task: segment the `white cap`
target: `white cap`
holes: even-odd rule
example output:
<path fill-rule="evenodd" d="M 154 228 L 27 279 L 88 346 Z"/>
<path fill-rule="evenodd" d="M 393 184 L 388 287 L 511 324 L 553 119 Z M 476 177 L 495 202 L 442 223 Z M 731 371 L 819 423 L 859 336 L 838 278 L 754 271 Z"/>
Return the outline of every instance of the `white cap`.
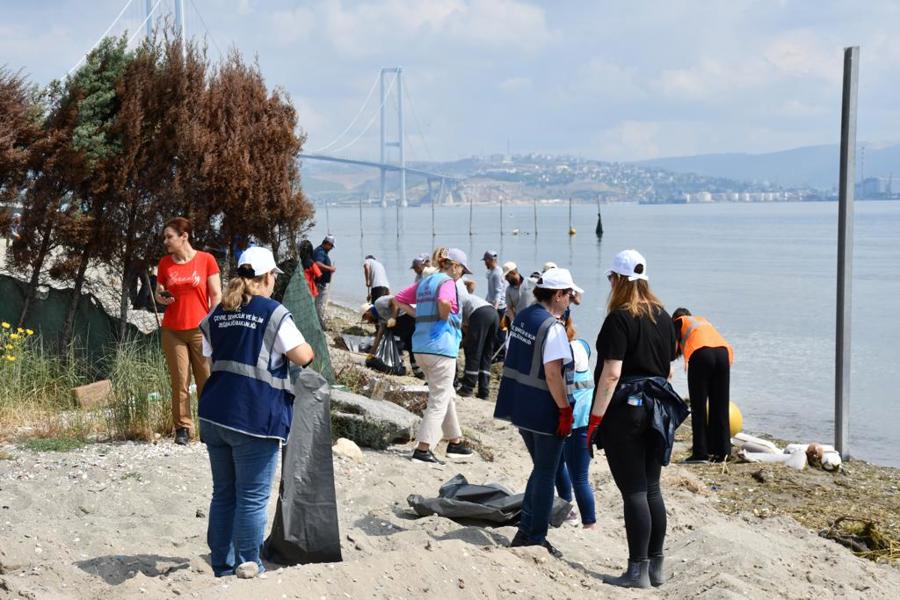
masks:
<path fill-rule="evenodd" d="M 578 293 L 583 293 L 583 290 L 574 283 L 570 271 L 564 268 L 551 268 L 544 272 L 538 280 L 536 286 L 538 288 L 558 290 L 567 289 L 571 289 Z"/>
<path fill-rule="evenodd" d="M 273 254 L 269 249 L 259 246 L 254 246 L 245 250 L 241 255 L 238 261 L 239 276 L 248 277 L 257 277 L 273 271 L 278 274 L 284 273 L 276 265 Z M 248 265 L 252 270 L 252 275 L 247 271 L 240 273 L 241 267 Z"/>
<path fill-rule="evenodd" d="M 517 267 L 516 263 L 511 261 L 506 261 L 502 266 L 502 273 L 504 277 L 508 274 L 513 271 L 517 271 Z"/>
<path fill-rule="evenodd" d="M 471 272 L 467 265 L 467 258 L 465 252 L 457 248 L 450 248 L 447 252 L 446 258 L 463 266 L 464 274 L 471 274 Z"/>
<path fill-rule="evenodd" d="M 542 273 L 548 271 L 548 270 L 557 268 L 557 264 L 551 261 L 547 261 L 549 262 L 545 262 L 542 269 Z"/>
<path fill-rule="evenodd" d="M 628 278 L 629 281 L 641 280 L 648 281 L 646 261 L 644 257 L 637 251 L 633 249 L 629 249 L 618 253 L 615 257 L 611 268 L 607 273 L 607 275 L 617 274 Z"/>

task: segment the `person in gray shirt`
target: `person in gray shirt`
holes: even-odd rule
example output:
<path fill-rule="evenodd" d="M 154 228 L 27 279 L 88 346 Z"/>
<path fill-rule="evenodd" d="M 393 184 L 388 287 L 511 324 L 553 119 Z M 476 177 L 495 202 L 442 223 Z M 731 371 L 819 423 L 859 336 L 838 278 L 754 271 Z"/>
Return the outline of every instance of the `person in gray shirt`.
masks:
<path fill-rule="evenodd" d="M 488 397 L 490 382 L 490 370 L 499 324 L 499 319 L 496 309 L 484 299 L 474 294 L 474 281 L 470 280 L 464 282 L 461 278 L 457 283 L 458 298 L 462 308 L 464 335 L 462 346 L 465 356 L 464 374 L 457 392 L 460 397 L 471 397 L 477 388 L 477 397 L 483 399 Z M 471 289 L 467 285 L 471 285 Z"/>
<path fill-rule="evenodd" d="M 503 264 L 503 274 L 505 279 L 509 284 L 506 291 L 506 306 L 507 304 L 506 316 L 510 323 L 515 319 L 516 315 L 532 304 L 534 304 L 536 300 L 533 293 L 535 282 L 529 278 L 525 278 L 519 273 L 517 265 L 510 261 Z"/>
<path fill-rule="evenodd" d="M 389 295 L 390 291 L 390 285 L 388 281 L 385 269 L 382 263 L 376 259 L 373 255 L 367 255 L 363 265 L 365 283 L 367 290 L 367 301 L 374 302 L 383 296 Z"/>

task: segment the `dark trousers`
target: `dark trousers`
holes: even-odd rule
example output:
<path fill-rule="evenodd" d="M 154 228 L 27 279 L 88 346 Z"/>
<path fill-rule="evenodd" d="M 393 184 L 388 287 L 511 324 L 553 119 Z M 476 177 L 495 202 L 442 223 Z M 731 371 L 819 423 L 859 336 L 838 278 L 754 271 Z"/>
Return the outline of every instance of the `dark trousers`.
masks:
<path fill-rule="evenodd" d="M 727 349 L 723 347 L 713 348 L 704 347 L 697 350 L 690 357 L 688 372 L 688 384 L 691 407 L 691 418 L 693 433 L 693 445 L 692 456 L 704 458 L 711 455 L 721 458 L 727 457 L 731 451 L 729 415 L 730 363 Z"/>
<path fill-rule="evenodd" d="M 415 328 L 415 318 L 405 314 L 397 317 L 395 327 L 391 330 L 401 343 L 399 350 L 401 354 L 405 349 L 409 354 L 410 363 L 414 367 L 416 363 L 412 349 L 412 338 Z"/>
<path fill-rule="evenodd" d="M 496 361 L 502 362 L 505 357 L 505 350 L 500 350 L 499 354 L 496 350 L 505 347 L 508 332 L 499 328 L 498 325 L 497 334 L 495 337 L 495 342 L 494 351 L 497 355 Z M 498 320 L 502 319 L 502 318 L 506 312 L 506 307 L 497 309 Z"/>
<path fill-rule="evenodd" d="M 477 395 L 481 398 L 486 398 L 489 390 L 491 362 L 499 322 L 497 311 L 491 306 L 483 306 L 474 311 L 470 316 L 466 335 L 463 344 L 465 359 L 464 375 L 462 381 L 462 388 L 475 389 L 476 385 L 478 389 Z"/>
<path fill-rule="evenodd" d="M 370 302 L 373 303 L 379 298 L 383 296 L 389 295 L 389 288 L 382 286 L 378 286 L 370 288 Z"/>
<path fill-rule="evenodd" d="M 546 435 L 520 429 L 520 433 L 532 458 L 533 466 L 524 494 L 522 511 L 518 528 L 531 542 L 542 543 L 546 538 L 553 506 L 554 488 L 559 464 L 561 460 L 565 438 L 554 435 Z"/>
<path fill-rule="evenodd" d="M 667 523 L 665 506 L 660 487 L 661 458 L 656 435 L 652 430 L 650 411 L 645 404 L 635 406 L 627 403 L 624 398 L 611 404 L 601 425 L 601 438 L 611 473 L 623 499 L 625 523 L 630 560 L 637 561 L 662 555 Z"/>

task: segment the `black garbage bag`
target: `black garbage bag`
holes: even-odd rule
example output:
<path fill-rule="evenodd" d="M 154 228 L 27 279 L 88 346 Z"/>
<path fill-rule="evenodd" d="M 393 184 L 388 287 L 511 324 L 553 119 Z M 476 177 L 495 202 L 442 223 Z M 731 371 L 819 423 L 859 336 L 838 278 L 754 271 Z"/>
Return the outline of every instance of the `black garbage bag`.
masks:
<path fill-rule="evenodd" d="M 313 370 L 304 368 L 297 376 L 294 387 L 295 399 L 291 431 L 282 455 L 282 475 L 275 517 L 272 530 L 264 545 L 263 557 L 270 562 L 288 565 L 342 561 L 331 449 L 330 389 L 325 379 Z"/>
<path fill-rule="evenodd" d="M 400 342 L 395 336 L 392 330 L 387 329 L 384 333 L 380 341 L 374 357 L 370 358 L 366 360 L 366 366 L 378 371 L 395 375 L 406 375 L 406 369 L 403 364 L 400 352 Z"/>
<path fill-rule="evenodd" d="M 492 483 L 481 485 L 470 484 L 462 474 L 458 474 L 441 486 L 438 498 L 425 498 L 419 495 L 409 495 L 407 501 L 419 517 L 429 516 L 435 514 L 469 525 L 505 526 L 518 523 L 521 513 L 524 494 L 515 494 L 500 484 Z M 556 497 L 552 508 L 550 524 L 555 527 L 559 527 L 571 510 L 571 503 Z"/>

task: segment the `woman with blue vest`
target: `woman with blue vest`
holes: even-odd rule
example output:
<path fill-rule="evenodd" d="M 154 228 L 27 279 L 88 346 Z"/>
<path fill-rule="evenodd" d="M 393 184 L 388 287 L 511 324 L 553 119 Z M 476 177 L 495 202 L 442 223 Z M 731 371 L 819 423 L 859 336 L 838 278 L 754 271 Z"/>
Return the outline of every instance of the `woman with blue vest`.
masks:
<path fill-rule="evenodd" d="M 462 432 L 456 415 L 454 381 L 461 338 L 462 306 L 455 282 L 464 274 L 470 274 L 465 253 L 455 247 L 435 254 L 438 270 L 397 294 L 395 299 L 408 314 L 415 315 L 415 329 L 412 339 L 412 347 L 417 363 L 423 370 L 428 388 L 428 400 L 417 435 L 417 446 L 412 455 L 413 460 L 429 463 L 440 463 L 431 448 L 442 439 L 448 439 L 447 457 L 468 457 L 473 451 L 462 441 Z"/>
<path fill-rule="evenodd" d="M 590 368 L 590 345 L 583 339 L 575 339 L 576 332 L 569 319 L 567 326 L 567 333 L 573 356 L 572 378 L 568 386 L 570 402 L 573 406 L 573 425 L 572 434 L 566 439 L 562 461 L 571 480 L 571 486 L 580 513 L 582 525 L 586 529 L 594 528 L 596 524 L 596 517 L 594 493 L 590 483 L 589 474 L 591 456 L 587 438 L 587 428 L 594 392 L 593 374 Z M 571 493 L 562 498 L 571 501 Z"/>
<path fill-rule="evenodd" d="M 263 572 L 259 556 L 267 520 L 266 510 L 280 446 L 287 440 L 292 417 L 294 398 L 288 372 L 288 361 L 305 366 L 313 360 L 315 353 L 297 328 L 289 311 L 271 298 L 278 269 L 271 251 L 262 247 L 250 247 L 241 254 L 236 277 L 230 280 L 222 300 L 202 322 L 203 352 L 211 361 L 211 375 L 199 400 L 199 418 L 202 423 L 201 440 L 207 445 L 212 473 L 213 491 L 209 514 L 207 541 L 211 551 L 211 563 L 216 577 L 233 574 L 236 567 L 249 562 L 251 571 Z"/>
<path fill-rule="evenodd" d="M 672 320 L 661 302 L 650 289 L 646 261 L 637 250 L 626 250 L 617 254 L 607 275 L 611 287 L 606 316 L 596 343 L 595 395 L 588 426 L 588 439 L 604 449 L 610 471 L 623 499 L 625 527 L 629 554 L 627 570 L 620 576 L 603 578 L 606 583 L 623 587 L 647 588 L 663 584 L 663 548 L 667 525 L 665 505 L 660 486 L 661 469 L 669 460 L 675 430 L 688 414 L 684 403 L 668 382 L 676 350 L 676 338 Z"/>
<path fill-rule="evenodd" d="M 519 528 L 510 546 L 544 546 L 555 558 L 563 555 L 546 539 L 554 497 L 554 487 L 566 438 L 571 434 L 574 417 L 568 394 L 567 385 L 573 361 L 572 352 L 565 328 L 559 319 L 568 307 L 574 294 L 583 292 L 574 282 L 568 269 L 550 268 L 538 279 L 533 292 L 537 302 L 517 313 L 509 331 L 509 339 L 494 417 L 509 421 L 518 428 L 533 461 L 533 467 L 525 491 Z"/>

